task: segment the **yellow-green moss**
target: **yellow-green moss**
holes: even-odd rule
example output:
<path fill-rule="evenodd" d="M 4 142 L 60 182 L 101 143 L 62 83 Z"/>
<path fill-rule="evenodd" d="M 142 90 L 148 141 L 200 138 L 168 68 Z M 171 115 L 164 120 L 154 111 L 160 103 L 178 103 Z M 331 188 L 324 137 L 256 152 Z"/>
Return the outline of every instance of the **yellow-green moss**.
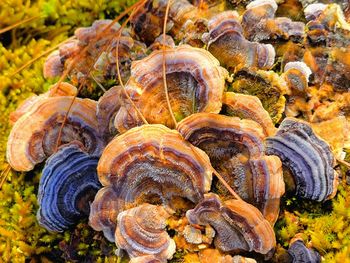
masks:
<path fill-rule="evenodd" d="M 29 259 L 39 262 L 46 261 L 60 262 L 64 259 L 69 260 L 79 260 L 89 258 L 95 262 L 117 262 L 118 258 L 114 255 L 115 245 L 106 241 L 100 233 L 96 233 L 86 224 L 86 220 L 72 230 L 59 234 L 50 233 L 38 225 L 36 218 L 37 204 L 37 189 L 42 166 L 27 174 L 10 171 L 6 173 L 7 166 L 5 156 L 7 138 L 11 128 L 8 119 L 11 112 L 15 110 L 20 103 L 31 95 L 45 92 L 55 80 L 45 80 L 42 73 L 45 56 L 18 73 L 14 75 L 15 71 L 35 57 L 71 36 L 77 27 L 88 26 L 96 19 L 113 18 L 127 6 L 131 5 L 136 0 L 111 1 L 93 0 L 74 1 L 44 0 L 32 1 L 10 0 L 0 2 L 0 29 L 30 17 L 40 15 L 41 17 L 0 35 L 0 168 L 1 172 L 0 183 L 5 174 L 7 178 L 0 191 L 0 262 L 23 262 Z"/>

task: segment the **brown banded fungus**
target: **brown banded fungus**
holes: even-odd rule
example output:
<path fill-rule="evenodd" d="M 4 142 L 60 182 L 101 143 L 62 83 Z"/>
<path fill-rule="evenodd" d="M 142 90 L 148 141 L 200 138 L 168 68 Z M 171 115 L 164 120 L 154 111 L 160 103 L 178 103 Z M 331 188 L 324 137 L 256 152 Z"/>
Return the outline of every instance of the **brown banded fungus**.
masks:
<path fill-rule="evenodd" d="M 268 258 L 272 256 L 276 243 L 274 231 L 268 221 L 266 221 L 258 209 L 251 205 L 241 200 L 233 200 L 233 199 L 222 202 L 218 196 L 214 194 L 207 194 L 205 197 L 194 209 L 187 211 L 186 215 L 190 223 L 202 225 L 210 224 L 215 229 L 216 233 L 214 241 L 215 246 L 223 252 L 235 253 L 246 252 L 254 252 L 265 255 Z"/>
<path fill-rule="evenodd" d="M 294 178 L 296 191 L 296 195 L 309 199 L 319 201 L 323 201 L 333 197 L 337 190 L 337 175 L 333 167 L 335 163 L 334 157 L 328 144 L 317 136 L 315 134 L 310 125 L 306 122 L 291 118 L 285 118 L 282 122 L 275 136 L 266 138 L 266 153 L 276 155 L 282 160 L 284 166 L 292 172 Z"/>
<path fill-rule="evenodd" d="M 162 206 L 158 206 L 147 204 L 143 204 L 137 207 L 129 209 L 119 213 L 117 220 L 118 221 L 115 236 L 115 241 L 118 248 L 121 249 L 126 250 L 128 254 L 131 258 L 143 256 L 152 255 L 161 260 L 171 259 L 176 249 L 175 242 L 169 236 L 165 229 L 166 225 L 166 220 L 170 215 Z"/>
<path fill-rule="evenodd" d="M 208 50 L 219 60 L 221 64 L 229 69 L 238 69 L 246 67 L 250 67 L 258 69 L 269 69 L 273 66 L 275 58 L 275 51 L 273 46 L 269 44 L 261 44 L 257 42 L 251 42 L 244 38 L 242 26 L 239 21 L 238 13 L 234 11 L 226 11 L 215 16 L 208 22 L 209 33 L 204 34 L 203 37 L 208 46 Z"/>
<path fill-rule="evenodd" d="M 38 100 L 31 106 L 29 111 L 22 115 L 15 123 L 12 129 L 8 140 L 7 149 L 7 159 L 12 168 L 18 171 L 29 171 L 33 169 L 36 164 L 40 163 L 53 154 L 58 146 L 70 143 L 76 141 L 80 142 L 88 153 L 95 155 L 100 154 L 105 144 L 99 133 L 98 124 L 96 117 L 96 102 L 89 99 L 85 99 L 75 98 L 74 103 L 72 104 L 74 97 L 70 96 L 57 96 Z M 70 110 L 64 125 L 62 125 L 69 108 Z"/>
<path fill-rule="evenodd" d="M 49 78 L 60 76 L 66 71 L 68 71 L 68 76 L 74 84 L 78 83 L 91 84 L 96 80 L 100 83 L 104 83 L 108 81 L 116 79 L 116 58 L 115 56 L 117 44 L 117 36 L 119 35 L 120 25 L 110 20 L 97 20 L 89 27 L 78 28 L 75 32 L 76 39 L 68 41 L 60 46 L 58 50 L 53 52 L 47 59 L 44 65 L 44 77 Z M 124 81 L 128 79 L 130 72 L 130 67 L 131 61 L 145 57 L 146 46 L 142 43 L 132 38 L 127 30 L 123 30 L 121 37 L 119 39 L 119 47 L 118 51 L 119 67 L 121 72 L 121 76 Z"/>
<path fill-rule="evenodd" d="M 115 116 L 119 109 L 121 105 L 122 99 L 122 88 L 119 86 L 114 86 L 104 93 L 99 99 L 97 105 L 97 110 L 96 115 L 100 132 L 105 138 L 108 142 L 117 132 L 116 128 L 114 126 L 114 120 Z"/>
<path fill-rule="evenodd" d="M 208 51 L 186 45 L 184 45 L 174 48 L 167 48 L 165 51 L 166 75 L 168 92 L 171 106 L 175 116 L 178 121 L 196 112 L 211 112 L 218 113 L 222 105 L 222 97 L 225 86 L 225 80 L 228 75 L 227 71 L 219 65 L 218 60 L 213 57 Z M 154 124 L 162 124 L 170 127 L 174 127 L 168 107 L 164 90 L 163 81 L 162 63 L 163 59 L 163 51 L 159 50 L 152 53 L 147 57 L 132 64 L 131 77 L 126 85 L 126 89 L 136 106 L 141 112 L 148 122 Z M 134 120 L 139 117 L 129 104 L 125 103 L 116 116 L 115 123 L 121 133 L 129 128 L 130 116 L 134 116 Z"/>
<path fill-rule="evenodd" d="M 286 39 L 293 38 L 297 38 L 301 39 L 304 35 L 304 23 L 300 22 L 295 22 L 288 18 L 284 17 L 275 17 L 275 13 L 278 7 L 275 0 L 255 0 L 247 5 L 246 8 L 247 10 L 243 13 L 242 18 L 242 26 L 244 30 L 245 37 L 251 41 L 259 41 L 278 38 Z"/>
<path fill-rule="evenodd" d="M 249 120 L 242 120 L 236 117 L 232 117 L 208 113 L 198 113 L 190 116 L 179 123 L 178 129 L 184 138 L 195 146 L 205 151 L 208 155 L 213 166 L 222 176 L 226 181 L 242 199 L 258 207 L 273 225 L 277 219 L 279 211 L 279 201 L 284 192 L 284 185 L 282 173 L 282 164 L 277 156 L 265 156 L 264 135 L 261 126 L 256 122 Z"/>
<path fill-rule="evenodd" d="M 102 230 L 109 235 L 115 227 L 116 216 L 123 208 L 123 204 L 128 204 L 148 202 L 163 203 L 171 206 L 176 202 L 172 202 L 173 198 L 184 198 L 194 203 L 198 202 L 203 198 L 203 194 L 210 190 L 212 177 L 212 168 L 209 159 L 205 153 L 184 140 L 178 132 L 161 125 L 144 125 L 132 129 L 123 134 L 116 137 L 107 145 L 101 157 L 97 168 L 100 181 L 104 187 L 98 193 L 92 205 L 90 216 L 90 223 L 95 230 Z"/>
<path fill-rule="evenodd" d="M 235 116 L 239 117 L 243 119 L 249 119 L 254 121 L 260 124 L 263 129 L 266 136 L 270 136 L 275 134 L 276 130 L 271 118 L 268 113 L 263 107 L 261 101 L 255 96 L 248 95 L 230 92 L 225 92 L 223 99 L 223 110 L 224 114 L 231 116 Z"/>

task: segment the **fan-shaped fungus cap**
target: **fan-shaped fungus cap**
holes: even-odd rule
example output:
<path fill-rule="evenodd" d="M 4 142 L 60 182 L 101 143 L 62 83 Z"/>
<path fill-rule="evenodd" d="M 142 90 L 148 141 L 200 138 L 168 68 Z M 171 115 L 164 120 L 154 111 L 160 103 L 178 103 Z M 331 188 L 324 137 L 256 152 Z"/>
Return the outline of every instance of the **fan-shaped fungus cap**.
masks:
<path fill-rule="evenodd" d="M 74 144 L 63 147 L 48 159 L 43 170 L 42 176 L 40 180 L 38 196 L 39 209 L 37 215 L 38 220 L 40 225 L 51 231 L 60 232 L 77 223 L 79 219 L 85 216 L 87 217 L 90 211 L 89 202 L 93 200 L 96 193 L 101 186 L 98 180 L 96 168 L 98 161 L 98 157 L 90 155 L 81 150 L 79 146 Z"/>
<path fill-rule="evenodd" d="M 284 95 L 289 94 L 290 92 L 286 82 L 282 77 L 273 71 L 269 71 L 259 70 L 257 71 L 249 69 L 243 69 L 235 73 L 234 81 L 232 84 L 232 90 L 237 93 L 247 94 L 255 96 L 259 98 L 264 108 L 269 114 L 274 123 L 279 123 L 279 121 L 282 117 L 285 107 L 285 102 L 286 100 Z"/>
<path fill-rule="evenodd" d="M 217 195 L 213 194 L 206 194 L 205 197 L 194 209 L 187 211 L 186 215 L 190 223 L 203 225 L 210 224 L 216 231 L 216 235 L 214 241 L 215 246 L 222 251 L 235 253 L 244 252 L 254 252 L 265 255 L 269 254 L 273 251 L 276 244 L 275 235 L 273 229 L 267 220 L 266 221 L 258 209 L 251 205 L 241 200 L 229 200 L 223 203 L 222 203 Z"/>
<path fill-rule="evenodd" d="M 305 6 L 304 13 L 305 17 L 307 21 L 314 20 L 327 8 L 327 5 L 322 3 L 313 3 L 315 4 L 311 4 L 306 7 Z"/>
<path fill-rule="evenodd" d="M 213 166 L 226 180 L 235 191 L 245 200 L 257 206 L 273 225 L 278 217 L 280 196 L 284 194 L 284 185 L 282 173 L 282 164 L 278 157 L 274 156 L 264 156 L 265 149 L 263 141 L 264 137 L 261 126 L 252 120 L 241 120 L 239 118 L 207 113 L 198 113 L 190 116 L 179 123 L 178 129 L 184 138 L 207 153 Z"/>
<path fill-rule="evenodd" d="M 283 163 L 293 174 L 295 182 L 297 195 L 312 200 L 323 201 L 334 196 L 336 192 L 337 178 L 336 172 L 333 168 L 335 161 L 329 145 L 324 141 L 315 135 L 310 125 L 306 122 L 292 118 L 285 118 L 282 122 L 275 136 L 266 139 L 267 153 L 279 156 Z"/>
<path fill-rule="evenodd" d="M 271 118 L 268 113 L 263 107 L 260 99 L 255 96 L 248 95 L 230 92 L 224 92 L 223 103 L 224 113 L 231 116 L 235 116 L 239 117 L 243 119 L 249 119 L 254 121 L 260 124 L 263 129 L 266 136 L 271 136 L 275 134 L 276 130 Z"/>
<path fill-rule="evenodd" d="M 242 18 L 242 25 L 244 32 L 246 38 L 252 41 L 259 41 L 269 39 L 281 38 L 286 39 L 293 37 L 301 38 L 304 34 L 304 29 L 305 25 L 301 22 L 295 22 L 290 19 L 286 17 L 279 17 L 275 18 L 275 13 L 277 10 L 277 3 L 273 0 L 256 0 L 247 5 L 247 10 L 243 13 Z"/>
<path fill-rule="evenodd" d="M 96 195 L 94 200 L 91 205 L 89 219 L 89 224 L 94 230 L 99 231 L 103 231 L 104 236 L 111 242 L 114 242 L 117 219 L 118 214 L 123 210 L 125 203 L 118 195 L 118 194 L 112 186 L 104 187 L 98 191 Z"/>
<path fill-rule="evenodd" d="M 176 249 L 175 242 L 169 236 L 165 229 L 166 225 L 166 219 L 171 215 L 162 206 L 158 206 L 147 204 L 143 204 L 139 206 L 122 212 L 118 216 L 118 221 L 115 236 L 116 245 L 120 248 L 126 250 L 131 258 L 149 255 L 153 255 L 162 260 L 171 259 Z"/>
<path fill-rule="evenodd" d="M 213 112 L 217 113 L 221 110 L 223 92 L 225 87 L 225 80 L 228 75 L 227 71 L 223 68 L 219 66 L 219 62 L 206 50 L 192 47 L 187 45 L 183 45 L 176 48 L 166 48 L 165 53 L 166 73 L 168 92 L 171 106 L 176 119 L 180 120 L 189 115 L 196 112 Z M 162 66 L 163 56 L 163 51 L 159 50 L 153 52 L 147 57 L 132 64 L 131 77 L 126 86 L 127 91 L 132 99 L 149 123 L 159 124 L 163 124 L 169 127 L 174 127 L 168 107 L 164 91 Z M 119 129 L 125 121 L 126 114 L 117 114 L 116 122 Z M 130 127 L 125 127 L 123 131 L 128 129 Z"/>
<path fill-rule="evenodd" d="M 307 91 L 309 78 L 312 73 L 311 69 L 303 62 L 295 61 L 293 62 L 289 62 L 285 65 L 284 70 L 283 76 L 287 84 L 292 91 L 297 92 L 303 92 Z"/>
<path fill-rule="evenodd" d="M 306 247 L 302 239 L 298 238 L 293 238 L 291 242 L 290 246 L 288 250 L 288 254 L 292 257 L 292 263 L 305 262 L 320 263 L 321 261 L 321 257 L 318 252 L 312 249 Z"/>
<path fill-rule="evenodd" d="M 208 43 L 208 49 L 220 62 L 225 67 L 233 69 L 245 67 L 251 67 L 263 69 L 268 69 L 273 66 L 275 58 L 275 51 L 272 45 L 268 44 L 262 44 L 255 42 L 251 42 L 244 38 L 243 34 L 243 30 L 239 22 L 239 18 L 237 12 L 233 11 L 227 11 L 218 14 L 211 19 L 208 24 L 209 32 L 207 35 L 203 35 L 204 40 Z"/>
<path fill-rule="evenodd" d="M 157 1 L 149 0 L 145 1 L 144 5 L 135 12 L 130 20 L 131 26 L 136 35 L 143 41 L 148 45 L 154 42 L 155 39 L 162 33 L 165 13 L 167 4 L 170 1 L 169 6 L 167 29 L 167 31 L 171 31 L 175 35 L 185 22 L 189 19 L 193 18 L 197 11 L 196 7 L 192 5 L 189 1 L 185 0 L 162 0 Z"/>
<path fill-rule="evenodd" d="M 20 105 L 15 111 L 10 114 L 10 122 L 13 124 L 22 116 L 26 113 L 30 111 L 39 101 L 45 99 L 49 97 L 62 96 L 76 96 L 78 92 L 76 87 L 70 84 L 65 82 L 60 82 L 62 83 L 57 83 L 51 86 L 49 90 L 46 92 L 40 95 L 34 95 L 28 98 L 23 102 Z"/>
<path fill-rule="evenodd" d="M 100 181 L 106 187 L 100 190 L 93 203 L 90 215 L 90 225 L 97 230 L 102 230 L 108 234 L 115 226 L 116 216 L 120 211 L 124 202 L 128 203 L 150 201 L 156 198 L 164 203 L 171 205 L 172 198 L 177 196 L 185 198 L 195 203 L 202 199 L 204 193 L 210 190 L 212 175 L 212 168 L 208 158 L 204 152 L 185 141 L 177 131 L 171 130 L 161 125 L 144 125 L 132 129 L 123 134 L 116 137 L 107 145 L 101 157 L 97 168 Z"/>
<path fill-rule="evenodd" d="M 104 93 L 99 99 L 97 105 L 97 110 L 96 115 L 99 126 L 100 132 L 108 141 L 114 136 L 117 132 L 114 126 L 114 118 L 120 107 L 122 102 L 122 88 L 119 86 L 114 86 Z"/>
<path fill-rule="evenodd" d="M 44 99 L 40 99 L 31 106 L 29 111 L 20 117 L 15 123 L 10 133 L 7 145 L 7 159 L 12 168 L 18 171 L 30 171 L 36 164 L 41 162 L 54 153 L 57 146 L 57 142 L 63 122 L 68 111 L 70 109 L 67 119 L 61 133 L 61 138 L 58 146 L 69 143 L 73 141 L 78 141 L 82 143 L 89 154 L 99 154 L 102 150 L 104 143 L 100 136 L 98 129 L 98 123 L 96 119 L 96 102 L 88 99 L 75 98 L 70 96 L 59 96 L 57 97 L 51 97 Z"/>

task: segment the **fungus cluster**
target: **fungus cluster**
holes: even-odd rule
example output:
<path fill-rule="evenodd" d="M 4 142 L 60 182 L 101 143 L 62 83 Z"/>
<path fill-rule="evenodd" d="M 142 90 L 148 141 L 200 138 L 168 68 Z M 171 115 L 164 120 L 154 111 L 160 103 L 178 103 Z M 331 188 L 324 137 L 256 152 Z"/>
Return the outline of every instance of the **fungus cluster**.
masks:
<path fill-rule="evenodd" d="M 244 261 L 243 256 L 248 255 L 258 260 L 270 260 L 276 250 L 276 239 L 273 227 L 279 215 L 280 200 L 288 186 L 297 197 L 322 202 L 336 195 L 338 180 L 332 147 L 314 131 L 312 121 L 288 117 L 303 109 L 296 101 L 304 99 L 310 92 L 310 75 L 314 75 L 313 81 L 318 82 L 316 65 L 301 61 L 284 61 L 282 73 L 267 71 L 274 67 L 277 54 L 273 44 L 276 39 L 317 42 L 318 32 L 306 31 L 304 23 L 276 16 L 277 5 L 275 1 L 256 0 L 250 3 L 241 15 L 233 10 L 208 9 L 202 16 L 200 8 L 185 0 L 177 1 L 146 1 L 132 12 L 130 31 L 109 20 L 96 21 L 91 27 L 76 29 L 74 40 L 65 44 L 47 58 L 44 69 L 46 77 L 67 75 L 72 82 L 80 87 L 90 85 L 92 71 L 98 71 L 101 82 L 118 77 L 119 86 L 112 86 L 97 100 L 78 98 L 78 88 L 60 81 L 44 94 L 30 98 L 10 116 L 14 125 L 8 140 L 7 159 L 13 170 L 30 171 L 38 164 L 46 160 L 39 186 L 38 200 L 40 206 L 37 216 L 40 225 L 51 231 L 61 232 L 78 223 L 81 218 L 88 218 L 90 226 L 127 253 L 131 262 L 165 262 L 173 257 L 181 237 L 187 245 L 213 249 L 221 256 Z M 305 10 L 308 26 L 322 25 L 322 33 L 331 35 L 333 28 L 323 14 L 338 12 L 332 6 L 312 6 Z M 294 260 L 311 260 L 319 255 L 296 241 L 290 246 L 289 253 Z M 341 30 L 348 30 L 348 25 L 338 17 Z M 293 186 L 285 178 L 292 175 Z M 272 40 L 268 45 L 258 41 Z M 162 36 L 163 26 L 169 28 Z M 168 24 L 163 25 L 167 13 Z M 170 224 L 171 220 L 183 223 Z"/>

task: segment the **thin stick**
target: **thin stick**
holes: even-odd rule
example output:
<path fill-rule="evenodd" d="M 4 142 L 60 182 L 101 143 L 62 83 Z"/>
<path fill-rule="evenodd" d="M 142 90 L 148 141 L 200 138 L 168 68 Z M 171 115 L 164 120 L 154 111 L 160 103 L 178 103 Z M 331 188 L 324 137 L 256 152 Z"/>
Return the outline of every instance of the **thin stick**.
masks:
<path fill-rule="evenodd" d="M 77 97 L 77 95 L 75 95 L 72 100 L 64 117 L 64 119 L 60 127 L 60 129 L 58 135 L 54 152 L 57 152 L 58 148 L 59 147 L 61 142 L 61 138 L 64 126 L 66 124 L 68 117 L 68 116 L 73 105 Z M 85 83 L 85 81 L 83 81 L 79 86 L 77 93 L 78 95 L 79 93 L 83 87 Z"/>
<path fill-rule="evenodd" d="M 240 196 L 232 189 L 219 173 L 214 169 L 213 168 L 213 172 L 214 174 L 226 188 L 236 199 L 241 200 Z"/>
<path fill-rule="evenodd" d="M 119 65 L 119 47 L 121 35 L 124 28 L 129 21 L 133 15 L 141 6 L 141 5 L 137 7 L 131 14 L 121 26 L 119 30 L 117 39 L 116 48 L 116 68 L 117 72 L 118 80 L 122 88 L 125 95 L 132 106 L 136 111 L 139 116 L 142 120 L 144 124 L 148 124 L 147 120 L 146 119 L 130 97 L 128 93 L 122 80 Z"/>
<path fill-rule="evenodd" d="M 1 179 L 2 177 L 0 184 L 0 188 L 1 190 L 2 186 L 6 180 L 8 176 L 11 169 L 11 166 L 8 164 L 7 164 L 5 169 L 3 171 L 0 176 Z"/>
<path fill-rule="evenodd" d="M 101 83 L 97 81 L 97 80 L 91 72 L 90 75 L 92 78 L 96 83 L 102 90 L 104 92 L 106 92 L 106 90 Z"/>
<path fill-rule="evenodd" d="M 135 8 L 142 4 L 144 2 L 139 1 L 131 6 L 125 10 L 118 16 L 107 26 L 98 34 L 96 39 L 97 41 L 101 39 L 104 33 L 109 29 L 122 18 Z M 80 59 L 80 57 L 76 56 L 71 62 L 68 67 L 64 72 L 57 83 L 59 85 L 61 84 L 60 83 L 64 81 L 64 80 Z M 107 47 L 111 45 L 112 41 L 112 38 L 103 49 L 101 51 L 97 57 L 99 57 L 105 50 L 106 52 Z M 86 52 L 90 46 L 88 44 L 87 46 L 83 48 L 80 52 L 82 54 L 86 53 Z M 91 71 L 92 67 L 91 67 L 88 72 L 89 74 Z"/>
<path fill-rule="evenodd" d="M 11 79 L 13 77 L 24 69 L 32 64 L 39 59 L 46 55 L 50 53 L 62 45 L 70 40 L 74 39 L 76 37 L 73 37 L 69 38 L 55 46 L 45 51 L 39 55 L 35 57 L 23 65 L 19 68 L 13 73 L 10 76 Z"/>
<path fill-rule="evenodd" d="M 85 83 L 83 80 L 78 89 L 78 90 L 77 94 L 73 97 L 72 101 L 65 115 L 64 119 L 60 128 L 56 143 L 55 152 L 56 152 L 61 142 L 61 138 L 64 126 L 68 118 L 68 116 L 77 96 L 83 87 Z M 129 12 L 129 11 L 134 10 L 135 7 L 139 8 L 143 2 L 138 2 L 128 8 L 123 12 L 107 26 L 103 29 L 102 33 L 97 36 L 98 41 L 101 37 L 103 32 L 104 32 L 109 29 L 124 16 Z M 69 71 L 73 68 L 75 64 L 78 60 L 78 57 L 76 57 L 69 66 L 68 70 L 64 72 L 57 84 L 60 85 L 60 84 L 69 73 Z M 112 42 L 112 38 L 103 50 L 98 54 L 101 55 L 107 48 L 107 46 L 110 46 Z M 93 65 L 88 69 L 88 73 L 89 75 L 93 67 Z M 89 45 L 82 50 L 82 52 L 86 52 L 87 48 L 88 49 Z"/>
<path fill-rule="evenodd" d="M 347 162 L 343 160 L 337 159 L 337 163 L 338 162 L 344 165 L 348 168 L 350 169 L 350 163 Z"/>
<path fill-rule="evenodd" d="M 165 48 L 166 36 L 166 27 L 168 15 L 170 7 L 170 0 L 167 3 L 164 21 L 163 28 L 163 37 L 162 54 L 163 58 L 162 60 L 163 80 L 164 90 L 166 98 L 168 109 L 175 126 L 175 128 L 178 126 L 177 122 L 171 107 L 168 91 L 166 75 L 166 63 L 165 54 L 166 46 Z"/>
<path fill-rule="evenodd" d="M 37 16 L 31 17 L 18 22 L 14 24 L 4 28 L 0 30 L 0 34 L 2 34 L 19 26 L 26 23 L 45 16 L 39 15 Z"/>

